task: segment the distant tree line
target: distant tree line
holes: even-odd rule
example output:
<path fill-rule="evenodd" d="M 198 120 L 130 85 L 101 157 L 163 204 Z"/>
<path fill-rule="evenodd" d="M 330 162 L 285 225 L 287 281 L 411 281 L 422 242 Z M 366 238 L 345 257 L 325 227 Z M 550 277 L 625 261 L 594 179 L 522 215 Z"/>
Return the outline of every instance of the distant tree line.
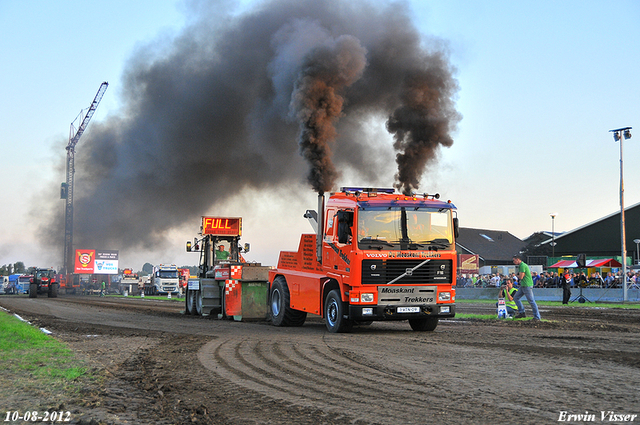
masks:
<path fill-rule="evenodd" d="M 13 264 L 9 264 L 3 265 L 0 268 L 0 275 L 23 274 L 27 272 L 27 270 L 23 262 L 20 261 Z M 34 267 L 29 268 L 34 270 Z"/>

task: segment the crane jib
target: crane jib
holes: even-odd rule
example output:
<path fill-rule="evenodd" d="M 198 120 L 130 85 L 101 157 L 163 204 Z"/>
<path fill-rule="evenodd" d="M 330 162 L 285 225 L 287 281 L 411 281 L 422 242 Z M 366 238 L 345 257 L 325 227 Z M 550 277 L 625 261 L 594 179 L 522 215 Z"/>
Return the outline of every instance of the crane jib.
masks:
<path fill-rule="evenodd" d="M 73 242 L 73 202 L 75 163 L 75 147 L 80 138 L 87 127 L 105 92 L 108 86 L 108 82 L 103 82 L 100 87 L 93 100 L 77 131 L 75 131 L 73 123 L 71 125 L 69 144 L 66 146 L 67 154 L 65 192 L 65 226 L 63 262 L 64 267 L 63 271 L 67 273 L 71 270 L 74 263 L 72 254 L 71 254 Z"/>

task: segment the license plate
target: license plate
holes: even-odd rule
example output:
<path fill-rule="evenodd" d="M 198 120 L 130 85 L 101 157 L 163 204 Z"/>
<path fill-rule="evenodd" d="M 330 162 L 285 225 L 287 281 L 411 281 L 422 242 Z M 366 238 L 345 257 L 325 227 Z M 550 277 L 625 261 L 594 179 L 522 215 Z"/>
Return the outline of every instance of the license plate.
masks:
<path fill-rule="evenodd" d="M 398 307 L 397 309 L 397 313 L 416 313 L 420 312 L 420 307 L 418 306 L 414 306 L 416 307 Z"/>

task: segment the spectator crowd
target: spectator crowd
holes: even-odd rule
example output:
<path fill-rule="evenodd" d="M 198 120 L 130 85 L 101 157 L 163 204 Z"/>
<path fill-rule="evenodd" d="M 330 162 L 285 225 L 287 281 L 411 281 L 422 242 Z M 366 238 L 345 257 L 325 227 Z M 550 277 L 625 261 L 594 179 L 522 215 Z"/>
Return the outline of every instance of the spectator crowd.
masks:
<path fill-rule="evenodd" d="M 571 287 L 580 287 L 613 288 L 622 286 L 622 272 L 620 271 L 615 273 L 607 272 L 605 277 L 601 276 L 599 272 L 595 272 L 588 276 L 583 272 L 569 272 Z M 505 284 L 508 279 L 512 279 L 515 287 L 518 287 L 518 278 L 516 273 L 505 275 L 496 273 L 483 275 L 473 274 L 458 274 L 456 287 L 474 287 L 483 288 L 500 287 Z M 532 278 L 534 284 L 534 288 L 561 288 L 561 276 L 556 272 L 542 272 L 544 273 L 531 272 Z M 629 271 L 627 274 L 627 286 L 640 288 L 640 272 Z M 564 270 L 562 274 L 567 273 Z"/>

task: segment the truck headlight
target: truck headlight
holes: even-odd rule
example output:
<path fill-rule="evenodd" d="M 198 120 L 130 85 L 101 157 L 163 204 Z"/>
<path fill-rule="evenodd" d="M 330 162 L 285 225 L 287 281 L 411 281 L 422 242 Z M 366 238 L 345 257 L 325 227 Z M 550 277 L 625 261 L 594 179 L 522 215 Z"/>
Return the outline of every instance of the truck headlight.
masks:
<path fill-rule="evenodd" d="M 450 306 L 441 306 L 440 308 L 440 312 L 441 314 L 445 314 L 450 313 Z"/>
<path fill-rule="evenodd" d="M 372 315 L 373 313 L 373 308 L 363 308 L 362 310 L 362 314 L 363 316 L 368 315 Z"/>
<path fill-rule="evenodd" d="M 361 302 L 366 303 L 370 303 L 374 301 L 374 294 L 372 293 L 363 293 L 365 294 L 361 294 Z"/>
<path fill-rule="evenodd" d="M 442 301 L 447 301 L 451 300 L 451 293 L 449 292 L 440 292 L 439 295 L 439 300 Z"/>

